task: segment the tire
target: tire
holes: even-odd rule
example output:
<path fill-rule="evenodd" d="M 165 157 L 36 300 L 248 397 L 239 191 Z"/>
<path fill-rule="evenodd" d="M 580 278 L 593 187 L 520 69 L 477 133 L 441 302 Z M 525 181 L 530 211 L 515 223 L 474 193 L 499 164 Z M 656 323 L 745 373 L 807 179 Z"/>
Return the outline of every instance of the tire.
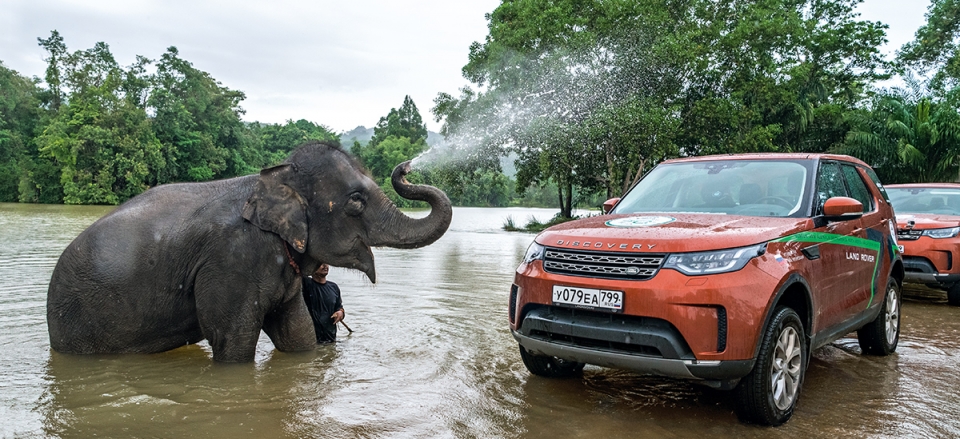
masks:
<path fill-rule="evenodd" d="M 858 339 L 861 349 L 865 354 L 885 356 L 895 352 L 899 340 L 900 330 L 900 316 L 901 298 L 900 287 L 896 280 L 891 278 L 888 283 L 880 313 L 876 319 L 857 331 Z"/>
<path fill-rule="evenodd" d="M 519 346 L 521 357 L 523 362 L 526 367 L 532 374 L 549 378 L 565 378 L 579 375 L 584 367 L 584 363 L 569 361 L 549 356 L 532 354 L 526 350 L 523 346 Z"/>
<path fill-rule="evenodd" d="M 960 306 L 960 282 L 954 284 L 947 290 L 947 294 L 948 304 L 954 306 Z"/>
<path fill-rule="evenodd" d="M 738 416 L 743 422 L 774 426 L 781 425 L 791 417 L 798 400 L 808 359 L 807 353 L 808 349 L 807 341 L 802 323 L 797 313 L 792 308 L 778 307 L 762 335 L 760 348 L 756 363 L 752 371 L 742 379 L 735 390 L 737 398 L 736 406 Z"/>

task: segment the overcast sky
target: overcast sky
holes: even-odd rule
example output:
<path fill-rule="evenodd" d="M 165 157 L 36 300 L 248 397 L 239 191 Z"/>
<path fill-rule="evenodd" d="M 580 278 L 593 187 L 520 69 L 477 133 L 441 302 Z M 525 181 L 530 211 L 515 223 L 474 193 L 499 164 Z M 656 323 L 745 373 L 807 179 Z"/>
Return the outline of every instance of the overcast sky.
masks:
<path fill-rule="evenodd" d="M 460 71 L 467 60 L 470 43 L 483 40 L 487 32 L 485 14 L 499 6 L 499 0 L 354 0 L 350 1 L 306 0 L 0 0 L 0 62 L 26 76 L 43 76 L 45 51 L 37 45 L 37 37 L 48 38 L 51 30 L 58 30 L 70 51 L 92 48 L 98 40 L 107 43 L 120 65 L 130 66 L 139 54 L 155 60 L 170 46 L 177 46 L 181 57 L 232 89 L 246 93 L 244 120 L 278 123 L 291 119 L 307 119 L 342 133 L 360 125 L 371 127 L 410 94 L 431 130 L 440 130 L 429 110 L 438 92 L 458 93 L 458 89 L 467 84 Z M 929 0 L 866 0 L 859 8 L 863 18 L 889 24 L 887 54 L 912 39 L 917 28 L 923 24 Z"/>

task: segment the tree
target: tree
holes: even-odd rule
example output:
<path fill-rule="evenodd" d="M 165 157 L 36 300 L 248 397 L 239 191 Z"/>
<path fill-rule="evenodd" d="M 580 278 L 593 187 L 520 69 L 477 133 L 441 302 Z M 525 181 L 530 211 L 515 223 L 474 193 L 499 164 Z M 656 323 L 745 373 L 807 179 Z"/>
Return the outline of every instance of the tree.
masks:
<path fill-rule="evenodd" d="M 47 51 L 46 89 L 39 86 L 39 79 L 29 80 L 0 64 L 0 201 L 84 204 L 117 204 L 153 185 L 179 181 L 199 181 L 255 173 L 259 168 L 280 163 L 297 146 L 312 140 L 336 141 L 338 136 L 326 127 L 302 119 L 281 124 L 243 123 L 240 119 L 243 93 L 228 89 L 181 57 L 173 46 L 156 63 L 156 73 L 150 74 L 152 60 L 139 55 L 132 66 L 120 67 L 105 43 L 97 43 L 92 49 L 70 52 L 59 33 L 53 30 L 47 39 L 38 38 L 38 44 Z M 393 119 L 409 122 L 407 131 L 426 130 L 410 98 Z M 385 149 L 421 150 L 409 144 Z"/>
<path fill-rule="evenodd" d="M 245 148 L 244 162 L 254 167 L 265 167 L 279 164 L 298 146 L 312 140 L 334 142 L 339 142 L 339 137 L 327 127 L 300 118 L 296 122 L 289 120 L 284 124 L 263 124 L 256 122 L 246 125 L 253 139 L 251 141 L 257 146 L 250 148 Z"/>
<path fill-rule="evenodd" d="M 932 73 L 931 82 L 932 88 L 942 94 L 957 86 L 960 81 L 960 0 L 932 0 L 926 15 L 927 23 L 917 30 L 914 41 L 907 43 L 898 54 L 898 60 L 902 65 L 914 68 L 925 73 Z"/>
<path fill-rule="evenodd" d="M 43 157 L 54 160 L 60 169 L 60 183 L 63 189 L 63 202 L 69 204 L 117 204 L 145 190 L 153 176 L 163 168 L 165 164 L 160 154 L 160 144 L 153 134 L 145 110 L 134 105 L 136 100 L 125 99 L 122 92 L 130 78 L 116 62 L 105 43 L 97 43 L 93 48 L 56 57 L 51 55 L 48 59 L 59 64 L 60 88 L 64 98 L 51 121 L 36 140 Z M 29 185 L 21 185 L 21 192 L 29 193 Z"/>
<path fill-rule="evenodd" d="M 415 143 L 419 140 L 426 141 L 428 131 L 416 106 L 408 94 L 404 99 L 403 103 L 399 109 L 392 108 L 386 117 L 381 117 L 374 129 L 374 135 L 369 144 L 376 144 L 391 136 L 398 137 L 404 137 Z"/>
<path fill-rule="evenodd" d="M 825 139 L 823 133 L 808 129 L 818 124 L 829 125 L 837 122 L 816 121 L 818 117 L 839 118 L 843 111 L 823 110 L 823 106 L 840 105 L 842 109 L 851 109 L 864 98 L 868 84 L 887 77 L 878 48 L 885 40 L 885 24 L 858 20 L 854 9 L 862 0 L 761 0 L 754 2 L 700 2 L 692 10 L 694 18 L 704 24 L 693 31 L 691 50 L 695 58 L 705 61 L 695 64 L 691 83 L 682 96 L 683 132 L 678 140 L 682 153 L 693 155 L 736 152 L 776 151 L 800 151 L 821 152 L 841 141 L 843 130 L 829 131 L 833 136 Z"/>
<path fill-rule="evenodd" d="M 397 195 L 393 188 L 390 180 L 393 169 L 400 163 L 415 158 L 427 149 L 426 139 L 428 132 L 417 107 L 409 96 L 405 96 L 403 103 L 399 109 L 391 108 L 387 116 L 381 117 L 374 131 L 374 135 L 366 145 L 355 141 L 350 150 L 371 173 L 374 179 L 394 203 L 399 207 L 408 207 L 420 206 L 424 204 L 405 199 Z M 423 183 L 423 177 L 411 175 L 407 177 L 414 183 Z"/>
<path fill-rule="evenodd" d="M 0 202 L 18 202 L 20 180 L 30 167 L 31 151 L 35 150 L 34 131 L 40 122 L 40 109 L 39 90 L 35 82 L 6 67 L 0 62 Z"/>
<path fill-rule="evenodd" d="M 898 89 L 878 96 L 871 107 L 848 114 L 853 129 L 847 134 L 845 145 L 837 148 L 837 152 L 855 156 L 872 165 L 884 183 L 939 182 L 960 180 L 960 114 L 956 112 L 957 101 L 935 101 L 914 82 L 911 89 Z"/>
<path fill-rule="evenodd" d="M 619 194 L 645 169 L 667 156 L 757 151 L 822 151 L 842 141 L 844 131 L 842 113 L 866 97 L 866 84 L 885 76 L 885 65 L 876 48 L 884 39 L 885 25 L 857 20 L 854 9 L 859 0 L 763 0 L 743 2 L 652 0 L 574 1 L 518 0 L 504 2 L 488 16 L 490 32 L 483 43 L 472 44 L 464 75 L 481 91 L 465 88 L 457 98 L 442 92 L 435 100 L 434 114 L 444 122 L 443 135 L 466 151 L 481 151 L 474 156 L 502 155 L 513 151 L 520 156 L 518 186 L 556 182 L 564 216 L 574 193 L 605 189 L 608 195 Z"/>
<path fill-rule="evenodd" d="M 426 149 L 427 129 L 415 104 L 410 97 L 406 96 L 400 109 L 392 108 L 387 116 L 381 117 L 374 131 L 372 139 L 365 145 L 355 142 L 351 150 L 369 170 L 380 183 L 389 179 L 394 167 L 404 161 L 412 159 L 417 156 Z"/>
<path fill-rule="evenodd" d="M 488 16 L 490 32 L 484 44 L 475 43 L 470 49 L 470 61 L 464 68 L 464 76 L 486 91 L 463 90 L 458 99 L 443 93 L 435 100 L 434 114 L 445 119 L 443 133 L 463 150 L 475 150 L 478 157 L 500 156 L 512 152 L 518 155 L 518 191 L 531 185 L 556 184 L 563 217 L 571 215 L 574 192 L 592 192 L 599 189 L 612 193 L 620 193 L 622 174 L 607 174 L 622 159 L 614 156 L 628 148 L 615 148 L 615 134 L 598 125 L 600 119 L 633 113 L 641 107 L 637 102 L 663 102 L 680 87 L 684 80 L 680 67 L 684 62 L 668 47 L 676 43 L 678 20 L 671 14 L 675 9 L 666 1 L 530 1 L 505 2 Z M 670 111 L 646 113 L 649 117 L 676 118 Z M 627 166 L 634 167 L 644 154 L 633 154 L 634 160 L 626 159 Z M 653 125 L 670 126 L 666 120 Z"/>
<path fill-rule="evenodd" d="M 193 67 L 191 63 L 180 58 L 176 47 L 169 47 L 157 63 L 152 92 L 147 99 L 147 104 L 154 114 L 153 122 L 154 132 L 163 146 L 164 158 L 168 164 L 163 174 L 159 176 L 157 183 L 180 181 L 202 181 L 251 173 L 257 170 L 243 161 L 241 151 L 244 146 L 243 125 L 239 116 L 244 112 L 238 105 L 245 97 L 244 93 L 226 88 L 208 74 Z"/>
<path fill-rule="evenodd" d="M 43 58 L 47 63 L 47 68 L 45 74 L 45 79 L 46 83 L 49 88 L 50 98 L 50 108 L 55 111 L 59 109 L 59 107 L 63 100 L 63 91 L 61 88 L 63 72 L 63 64 L 68 54 L 66 45 L 57 30 L 53 30 L 50 37 L 47 39 L 38 38 L 38 44 L 47 51 L 49 57 Z"/>
<path fill-rule="evenodd" d="M 586 145 L 591 145 L 592 149 L 587 154 L 602 158 L 600 164 L 605 168 L 596 170 L 586 177 L 593 179 L 604 188 L 607 199 L 620 196 L 632 187 L 654 165 L 665 158 L 678 155 L 678 151 L 673 138 L 680 122 L 675 108 L 665 106 L 660 102 L 636 96 L 620 104 L 598 109 L 585 120 L 580 129 Z M 580 186 L 591 187 L 588 181 L 581 181 Z"/>

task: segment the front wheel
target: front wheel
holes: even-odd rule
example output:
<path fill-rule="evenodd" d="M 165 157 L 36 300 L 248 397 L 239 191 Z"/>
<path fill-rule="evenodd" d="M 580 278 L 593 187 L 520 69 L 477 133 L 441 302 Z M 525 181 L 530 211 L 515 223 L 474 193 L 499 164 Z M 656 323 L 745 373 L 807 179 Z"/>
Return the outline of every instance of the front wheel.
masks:
<path fill-rule="evenodd" d="M 948 304 L 954 306 L 960 306 L 960 282 L 959 282 L 952 285 L 947 291 Z"/>
<path fill-rule="evenodd" d="M 892 277 L 888 282 L 884 302 L 876 319 L 857 331 L 858 340 L 862 351 L 868 354 L 885 356 L 894 353 L 898 343 L 900 332 L 900 317 L 901 297 L 899 284 Z"/>
<path fill-rule="evenodd" d="M 764 331 L 756 363 L 752 371 L 741 380 L 737 388 L 737 412 L 742 421 L 775 426 L 785 423 L 792 415 L 798 399 L 807 361 L 806 353 L 807 349 L 803 325 L 797 313 L 791 308 L 782 307 L 776 309 L 768 325 Z"/>
<path fill-rule="evenodd" d="M 532 354 L 521 345 L 519 348 L 522 360 L 527 369 L 535 375 L 551 378 L 563 378 L 575 376 L 582 372 L 585 363 L 564 360 L 550 356 Z"/>

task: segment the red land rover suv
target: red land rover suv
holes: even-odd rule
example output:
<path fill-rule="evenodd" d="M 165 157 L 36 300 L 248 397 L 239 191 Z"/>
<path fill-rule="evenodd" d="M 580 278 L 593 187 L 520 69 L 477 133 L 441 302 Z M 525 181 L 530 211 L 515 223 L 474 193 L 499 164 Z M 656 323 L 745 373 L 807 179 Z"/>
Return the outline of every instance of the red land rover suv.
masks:
<path fill-rule="evenodd" d="M 960 183 L 918 183 L 916 184 L 888 185 L 887 191 L 895 210 L 898 224 L 898 239 L 903 257 L 906 281 L 925 284 L 931 287 L 947 290 L 948 304 L 960 307 L 960 235 Z"/>
<path fill-rule="evenodd" d="M 864 353 L 886 355 L 895 351 L 899 339 L 900 285 L 905 273 L 897 248 L 893 210 L 874 172 L 864 163 L 848 156 L 803 154 L 752 154 L 715 156 L 670 160 L 658 165 L 622 198 L 605 203 L 610 213 L 557 225 L 537 235 L 518 268 L 509 298 L 509 323 L 527 370 L 539 376 L 560 377 L 578 374 L 586 363 L 699 381 L 712 387 L 737 391 L 737 412 L 744 421 L 772 425 L 788 421 L 797 402 L 811 351 L 855 330 Z"/>

